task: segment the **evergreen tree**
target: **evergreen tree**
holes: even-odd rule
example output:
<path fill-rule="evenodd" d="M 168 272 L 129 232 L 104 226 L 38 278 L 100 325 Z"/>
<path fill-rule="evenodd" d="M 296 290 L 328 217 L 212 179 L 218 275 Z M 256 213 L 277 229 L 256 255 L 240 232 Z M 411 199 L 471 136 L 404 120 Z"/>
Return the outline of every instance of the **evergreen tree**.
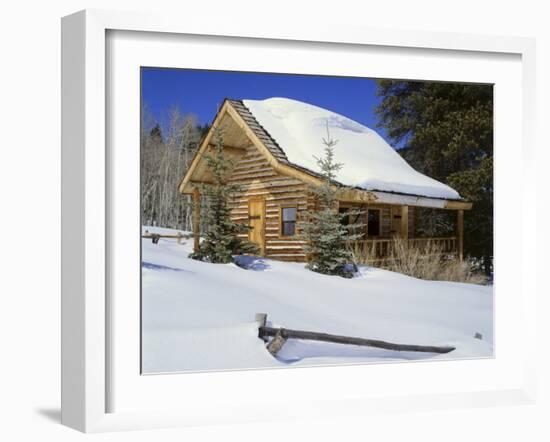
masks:
<path fill-rule="evenodd" d="M 202 125 L 198 124 L 197 127 L 196 127 L 200 134 L 200 137 L 203 138 L 205 137 L 210 129 L 210 125 L 207 123 L 206 123 Z"/>
<path fill-rule="evenodd" d="M 357 240 L 363 235 L 350 233 L 359 228 L 361 224 L 352 224 L 344 225 L 342 221 L 346 217 L 350 220 L 352 215 L 360 213 L 353 212 L 339 213 L 338 208 L 338 196 L 345 189 L 335 181 L 337 173 L 344 165 L 336 162 L 334 148 L 338 141 L 331 140 L 327 124 L 327 138 L 323 138 L 324 150 L 324 156 L 316 159 L 324 179 L 322 185 L 310 187 L 315 201 L 315 210 L 305 213 L 306 221 L 299 222 L 300 232 L 300 238 L 305 241 L 304 250 L 308 257 L 307 268 L 318 273 L 348 277 L 352 277 L 356 268 L 353 262 L 353 256 L 347 245 L 349 241 Z"/>
<path fill-rule="evenodd" d="M 492 270 L 493 240 L 493 158 L 488 156 L 482 159 L 478 167 L 471 169 L 451 174 L 448 178 L 448 182 L 453 188 L 457 189 L 466 200 L 473 202 L 473 209 L 465 212 L 465 244 L 470 255 L 481 258 L 480 268 L 488 273 Z"/>
<path fill-rule="evenodd" d="M 159 143 L 159 144 L 163 142 L 162 133 L 160 125 L 157 123 L 150 131 L 149 135 L 155 142 Z"/>
<path fill-rule="evenodd" d="M 384 128 L 394 145 L 401 147 L 398 152 L 417 170 L 452 186 L 466 199 L 474 203 L 472 211 L 465 211 L 465 232 L 464 243 L 465 253 L 481 262 L 484 271 L 490 272 L 493 252 L 493 197 L 492 174 L 493 140 L 493 89 L 491 85 L 380 80 L 378 84 L 378 94 L 382 99 L 376 111 L 379 119 L 378 126 Z M 453 232 L 456 217 L 453 212 L 423 209 L 418 219 L 420 232 L 430 236 L 448 235 Z"/>
<path fill-rule="evenodd" d="M 224 158 L 223 151 L 223 135 L 220 129 L 215 128 L 215 147 L 213 153 L 204 156 L 208 168 L 212 175 L 213 184 L 203 184 L 200 189 L 203 196 L 202 216 L 204 231 L 203 239 L 199 246 L 199 250 L 190 254 L 190 258 L 213 263 L 228 263 L 234 261 L 233 255 L 249 253 L 254 254 L 258 253 L 258 247 L 251 242 L 240 239 L 237 235 L 248 230 L 249 226 L 236 223 L 230 219 L 230 209 L 228 204 L 233 195 L 240 190 L 240 186 L 228 183 L 227 178 L 232 166 L 231 162 Z"/>

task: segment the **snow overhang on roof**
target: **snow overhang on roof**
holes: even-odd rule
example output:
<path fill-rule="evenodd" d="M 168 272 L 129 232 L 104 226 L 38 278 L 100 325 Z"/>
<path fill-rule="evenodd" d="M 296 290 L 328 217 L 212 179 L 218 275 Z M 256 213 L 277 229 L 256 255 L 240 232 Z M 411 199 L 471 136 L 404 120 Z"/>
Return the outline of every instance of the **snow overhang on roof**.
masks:
<path fill-rule="evenodd" d="M 271 98 L 264 100 L 228 100 L 249 125 L 257 125 L 266 139 L 262 141 L 279 162 L 293 165 L 317 175 L 318 166 L 315 157 L 322 157 L 324 146 L 322 140 L 327 137 L 327 126 L 331 139 L 339 141 L 335 147 L 335 159 L 344 165 L 337 177 L 338 181 L 344 185 L 364 190 L 447 200 L 461 200 L 460 194 L 449 186 L 416 171 L 379 135 L 373 130 L 349 118 L 319 107 L 298 101 L 285 98 Z"/>

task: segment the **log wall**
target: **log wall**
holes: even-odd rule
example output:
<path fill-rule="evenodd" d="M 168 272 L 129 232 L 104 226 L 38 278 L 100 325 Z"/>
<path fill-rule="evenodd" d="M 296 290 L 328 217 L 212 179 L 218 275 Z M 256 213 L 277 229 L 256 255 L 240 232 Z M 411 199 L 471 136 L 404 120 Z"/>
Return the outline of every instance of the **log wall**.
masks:
<path fill-rule="evenodd" d="M 312 201 L 308 197 L 307 186 L 302 181 L 279 174 L 271 167 L 266 158 L 252 145 L 236 165 L 229 181 L 241 186 L 241 191 L 236 194 L 231 204 L 231 216 L 233 220 L 244 224 L 248 224 L 248 203 L 250 199 L 261 198 L 265 200 L 265 256 L 274 259 L 289 261 L 304 261 L 306 257 L 303 251 L 302 242 L 293 237 L 282 237 L 281 230 L 280 210 L 282 206 L 295 206 L 297 210 L 297 221 L 301 220 Z M 242 234 L 241 237 L 248 238 L 248 234 Z"/>
<path fill-rule="evenodd" d="M 241 189 L 235 196 L 231 204 L 231 220 L 245 224 L 249 223 L 249 200 L 261 198 L 265 200 L 265 256 L 274 259 L 288 261 L 305 261 L 306 257 L 303 251 L 303 242 L 294 237 L 284 237 L 281 233 L 281 207 L 293 206 L 297 208 L 297 221 L 302 220 L 307 210 L 312 210 L 314 203 L 308 191 L 308 185 L 297 179 L 283 175 L 275 171 L 264 156 L 252 145 L 236 165 L 229 180 L 232 183 L 240 185 Z M 395 206 L 376 204 L 358 205 L 341 203 L 342 207 L 355 207 L 365 212 L 357 222 L 366 223 L 367 214 L 365 209 L 371 208 L 380 210 L 380 237 L 390 237 L 397 231 L 395 214 L 400 214 L 400 206 Z M 414 230 L 414 208 L 409 206 L 409 226 L 410 238 Z M 241 234 L 241 238 L 248 238 L 249 234 Z"/>

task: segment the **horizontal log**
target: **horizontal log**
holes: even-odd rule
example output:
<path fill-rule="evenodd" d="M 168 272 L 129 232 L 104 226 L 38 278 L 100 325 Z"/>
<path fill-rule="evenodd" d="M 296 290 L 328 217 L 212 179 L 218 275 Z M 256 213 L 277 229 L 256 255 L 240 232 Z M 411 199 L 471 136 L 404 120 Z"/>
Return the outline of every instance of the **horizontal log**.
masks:
<path fill-rule="evenodd" d="M 247 189 L 248 191 L 263 190 L 268 190 L 295 186 L 299 186 L 305 189 L 303 183 L 297 182 L 290 180 L 282 180 L 276 177 L 272 179 L 265 180 L 259 181 L 255 181 L 239 184 L 241 187 Z M 234 184 L 238 184 L 237 180 Z"/>
<path fill-rule="evenodd" d="M 267 160 L 264 156 L 259 153 L 250 152 L 246 152 L 248 153 L 240 160 L 238 164 L 254 162 L 263 160 Z"/>
<path fill-rule="evenodd" d="M 250 195 L 258 193 L 259 194 L 275 193 L 294 192 L 304 192 L 304 197 L 306 188 L 302 185 L 296 184 L 290 184 L 292 185 L 281 186 L 283 185 L 275 186 L 265 186 L 257 188 L 251 188 L 247 186 L 243 186 L 243 189 L 238 191 L 233 195 L 238 196 Z"/>
<path fill-rule="evenodd" d="M 306 255 L 303 251 L 294 250 L 289 253 L 278 251 L 280 250 L 272 250 L 268 252 L 266 250 L 266 257 L 271 259 L 278 260 L 282 260 L 299 261 L 306 257 Z"/>
<path fill-rule="evenodd" d="M 263 161 L 268 161 L 266 157 L 259 153 L 251 153 L 249 152 L 238 161 L 237 165 L 246 164 L 254 162 Z"/>
<path fill-rule="evenodd" d="M 247 150 L 247 151 L 246 155 L 241 158 L 241 160 L 239 160 L 239 164 L 242 162 L 244 162 L 252 160 L 266 160 L 266 157 L 264 156 L 258 151 L 257 151 L 254 146 L 253 150 Z"/>
<path fill-rule="evenodd" d="M 274 259 L 284 261 L 294 261 L 298 262 L 304 260 L 305 260 L 306 255 L 302 253 L 276 253 L 270 252 L 272 253 L 266 253 L 266 257 Z"/>
<path fill-rule="evenodd" d="M 266 196 L 265 200 L 267 206 L 273 207 L 275 201 L 277 205 L 285 204 L 294 205 L 299 204 L 297 205 L 305 206 L 303 199 L 303 194 L 293 196 L 289 195 L 277 196 Z M 241 199 L 233 201 L 234 204 L 240 204 L 247 203 L 249 199 Z M 273 204 L 269 204 L 270 201 Z"/>
<path fill-rule="evenodd" d="M 266 188 L 288 186 L 292 186 L 299 185 L 305 188 L 304 183 L 296 182 L 296 180 L 288 179 L 282 179 L 280 175 L 271 175 L 267 177 L 261 177 L 258 180 L 251 183 L 249 182 L 243 182 L 242 187 L 250 188 L 254 186 L 258 188 Z M 256 171 L 251 171 L 246 173 L 243 170 L 242 175 L 246 174 L 252 176 L 256 176 Z M 235 182 L 239 182 L 239 177 L 233 177 L 229 178 L 235 181 Z M 264 170 L 265 171 L 258 171 L 258 174 L 268 172 Z"/>
<path fill-rule="evenodd" d="M 305 195 L 302 193 L 298 193 L 296 194 L 285 194 L 281 196 L 271 196 L 266 198 L 266 201 L 277 201 L 279 205 L 280 204 L 288 204 L 284 201 L 286 200 L 291 200 L 287 203 L 290 204 L 299 204 L 302 200 L 301 204 L 305 204 L 303 202 Z M 296 201 L 296 199 L 300 200 L 300 201 Z"/>
<path fill-rule="evenodd" d="M 269 337 L 273 337 L 278 334 L 286 340 L 290 338 L 334 343 L 361 346 L 365 346 L 397 351 L 424 352 L 443 354 L 453 351 L 456 347 L 444 346 L 429 346 L 393 343 L 380 340 L 369 339 L 345 336 L 324 333 L 290 329 L 266 327 L 259 327 L 259 338 Z"/>
<path fill-rule="evenodd" d="M 273 168 L 269 164 L 269 163 L 264 161 L 259 163 L 251 163 L 250 165 L 246 165 L 246 164 L 242 166 L 242 170 L 236 170 L 241 166 L 235 166 L 231 174 L 231 179 L 239 175 L 245 175 L 268 171 L 275 172 Z"/>
<path fill-rule="evenodd" d="M 241 180 L 245 181 L 252 178 L 256 179 L 261 178 L 265 179 L 278 176 L 276 171 L 271 168 L 267 168 L 264 170 L 255 170 L 246 172 L 242 172 L 233 174 L 229 177 L 229 181 L 234 182 L 232 181 L 237 181 Z"/>
<path fill-rule="evenodd" d="M 252 195 L 243 193 L 242 196 L 234 195 L 232 200 L 228 201 L 228 207 L 232 210 L 243 210 L 248 209 L 249 200 L 256 196 L 265 196 L 266 203 L 266 207 L 272 210 L 279 209 L 281 205 L 281 202 L 269 197 L 281 196 L 290 195 L 290 192 L 283 192 L 279 193 L 266 191 L 267 192 L 256 195 Z M 294 201 L 290 204 L 297 204 L 300 210 L 307 210 L 308 207 L 305 198 L 299 201 Z M 296 198 L 293 196 L 289 196 L 289 198 Z"/>
<path fill-rule="evenodd" d="M 268 170 L 273 170 L 266 161 L 261 163 L 246 165 L 238 166 L 233 169 L 231 174 L 231 178 L 236 178 L 240 175 L 248 175 L 253 174 L 257 172 L 264 172 Z"/>
<path fill-rule="evenodd" d="M 241 186 L 246 186 L 248 183 L 260 181 L 279 176 L 274 172 L 269 172 L 265 172 L 257 173 L 253 173 L 245 175 L 241 175 L 233 177 L 233 175 L 228 181 L 229 183 L 234 184 Z"/>
<path fill-rule="evenodd" d="M 241 176 L 255 174 L 259 174 L 263 173 L 268 172 L 275 174 L 273 168 L 269 167 L 266 167 L 262 168 L 251 168 L 246 170 L 233 172 L 231 176 L 231 180 L 237 178 Z"/>
<path fill-rule="evenodd" d="M 234 180 L 235 185 L 236 184 L 245 185 L 263 185 L 267 183 L 271 183 L 278 182 L 285 180 L 291 180 L 291 178 L 285 177 L 281 175 L 276 175 L 278 176 L 271 177 L 267 179 L 263 179 L 262 181 L 255 182 L 251 182 L 248 180 L 238 181 L 240 180 Z"/>
<path fill-rule="evenodd" d="M 232 172 L 239 172 L 247 171 L 250 173 L 260 169 L 273 169 L 270 165 L 265 159 L 260 159 L 262 160 L 257 160 L 253 162 L 252 161 L 245 163 L 244 164 L 240 163 L 236 165 Z"/>
<path fill-rule="evenodd" d="M 293 204 L 298 206 L 298 210 L 303 210 L 301 211 L 307 210 L 307 204 L 305 201 L 305 199 L 301 199 L 297 201 L 294 198 L 296 197 L 288 197 L 293 199 L 292 200 L 289 204 Z M 266 206 L 269 208 L 275 208 L 279 209 L 280 208 L 282 204 L 287 204 L 278 200 L 276 200 L 266 199 Z"/>

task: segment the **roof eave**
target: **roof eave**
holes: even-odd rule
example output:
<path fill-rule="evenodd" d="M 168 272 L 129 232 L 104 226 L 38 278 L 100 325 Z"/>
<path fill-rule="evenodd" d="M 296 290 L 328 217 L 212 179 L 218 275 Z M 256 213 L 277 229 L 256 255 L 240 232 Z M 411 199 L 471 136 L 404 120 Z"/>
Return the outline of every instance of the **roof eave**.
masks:
<path fill-rule="evenodd" d="M 382 204 L 404 204 L 404 202 L 412 206 L 451 209 L 457 209 L 470 210 L 472 207 L 472 203 L 461 199 L 449 199 L 433 197 L 423 195 L 411 194 L 373 189 L 366 189 L 359 187 L 346 185 L 342 183 L 337 182 L 335 183 L 351 190 L 341 199 L 350 202 L 376 202 Z M 294 169 L 308 175 L 316 181 L 314 184 L 320 184 L 323 178 L 317 173 L 296 164 L 290 163 L 289 166 Z"/>

